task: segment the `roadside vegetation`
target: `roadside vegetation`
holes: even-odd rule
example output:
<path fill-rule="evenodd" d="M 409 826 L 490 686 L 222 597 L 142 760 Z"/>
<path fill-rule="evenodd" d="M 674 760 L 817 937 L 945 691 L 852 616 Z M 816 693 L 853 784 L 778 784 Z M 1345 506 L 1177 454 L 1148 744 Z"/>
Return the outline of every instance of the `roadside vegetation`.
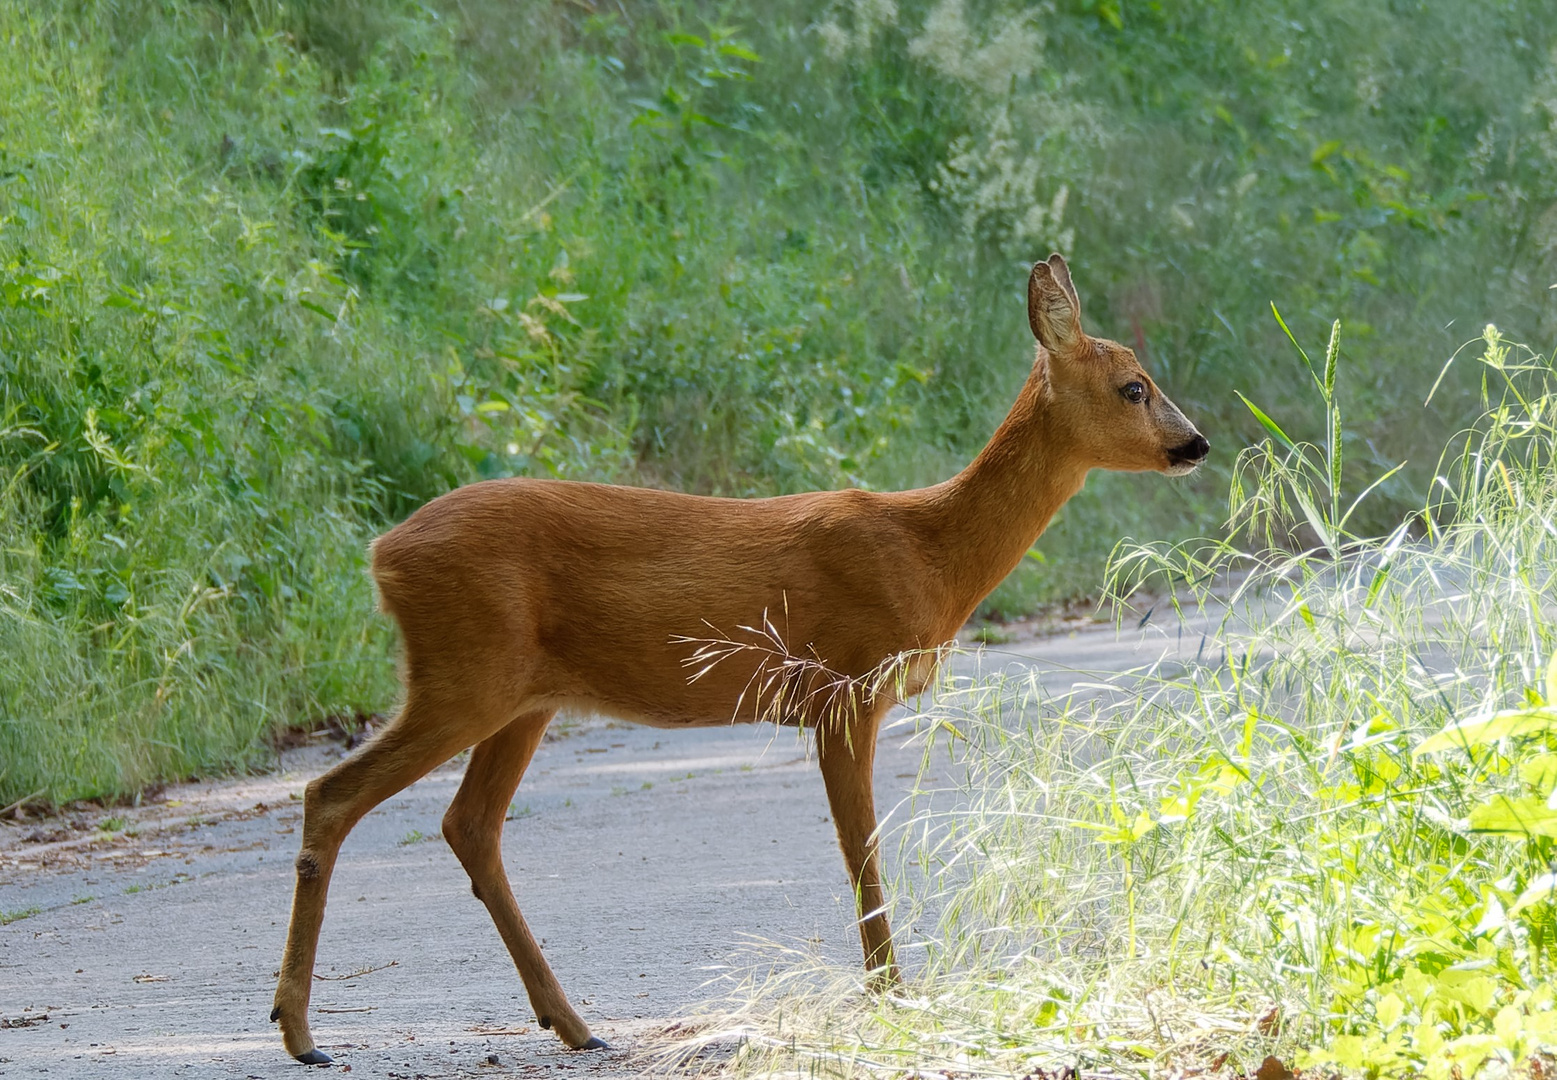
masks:
<path fill-rule="evenodd" d="M 1035 1075 L 1284 1076 L 1293 1066 L 1321 1076 L 1542 1076 L 1557 1049 L 1557 848 L 1557 525 L 1557 360 L 1511 343 L 1490 325 L 1478 347 L 1487 413 L 1445 447 L 1428 500 L 1384 536 L 1356 532 L 1369 494 L 1337 483 L 1343 441 L 1334 346 L 1310 366 L 1325 424 L 1309 442 L 1274 409 L 1267 438 L 1235 466 L 1226 539 L 1119 548 L 1110 577 L 1119 600 L 1151 585 L 1157 606 L 1204 604 L 1227 615 L 1183 655 L 1058 697 L 1032 676 L 953 680 L 921 718 L 928 771 L 966 766 L 956 809 L 917 813 L 895 830 L 908 982 L 885 998 L 861 994 L 857 972 L 830 969 L 803 954 L 784 958 L 779 975 L 746 987 L 746 1007 L 707 1028 L 704 1038 L 745 1037 L 736 1058 L 740 1075 L 1017 1077 Z"/>
<path fill-rule="evenodd" d="M 1275 298 L 1300 338 L 1347 319 L 1345 483 L 1411 461 L 1374 493 L 1354 528 L 1379 528 L 1425 497 L 1441 435 L 1474 418 L 1476 377 L 1457 366 L 1425 410 L 1420 403 L 1446 355 L 1490 317 L 1518 340 L 1557 340 L 1550 284 L 1557 258 L 1557 33 L 1544 3 L 1296 4 L 994 3 L 566 4 L 385 0 L 0 3 L 0 802 L 122 795 L 169 778 L 265 764 L 277 728 L 392 706 L 392 645 L 362 570 L 366 540 L 425 500 L 459 483 L 504 474 L 596 478 L 745 496 L 853 483 L 887 488 L 943 479 L 978 448 L 1010 401 L 1031 356 L 1020 291 L 1029 260 L 1057 247 L 1072 260 L 1091 328 L 1130 343 L 1211 438 L 1222 465 L 1194 483 L 1099 476 L 985 610 L 1015 616 L 1046 600 L 1096 594 L 1106 553 L 1121 535 L 1175 539 L 1213 529 L 1235 448 L 1263 435 L 1235 389 L 1301 427 L 1319 422 L 1265 306 Z"/>

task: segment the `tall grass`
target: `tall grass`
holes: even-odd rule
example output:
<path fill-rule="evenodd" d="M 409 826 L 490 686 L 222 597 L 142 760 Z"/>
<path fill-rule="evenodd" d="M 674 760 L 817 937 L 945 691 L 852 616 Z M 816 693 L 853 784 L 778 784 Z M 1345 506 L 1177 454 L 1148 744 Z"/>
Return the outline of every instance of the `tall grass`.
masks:
<path fill-rule="evenodd" d="M 912 223 L 891 207 L 851 218 L 849 235 L 785 242 L 783 209 L 724 225 L 707 201 L 725 167 L 703 134 L 645 122 L 599 50 L 615 38 L 562 41 L 573 28 L 531 9 L 512 27 L 553 41 L 533 79 L 480 92 L 455 57 L 468 28 L 410 3 L 300 8 L 189 3 L 156 7 L 0 4 L 0 96 L 5 114 L 0 243 L 0 801 L 125 793 L 169 777 L 263 763 L 276 726 L 393 704 L 391 647 L 363 572 L 367 539 L 416 505 L 460 482 L 511 474 L 639 480 L 739 493 L 849 483 L 903 420 L 937 337 L 909 338 L 900 282 L 918 271 Z M 682 37 L 649 57 L 654 75 L 695 91 L 710 64 L 734 82 L 755 62 L 737 40 Z M 525 111 L 504 102 L 541 87 L 553 97 Z M 749 227 L 773 239 L 746 252 Z"/>
<path fill-rule="evenodd" d="M 630 481 L 733 495 L 939 481 L 969 459 L 1008 405 L 1032 355 L 1020 288 L 1029 260 L 1063 247 L 1086 295 L 1088 328 L 1132 344 L 1222 451 L 1261 435 L 1233 388 L 1313 422 L 1263 307 L 1279 295 L 1298 334 L 1338 311 L 1374 362 L 1345 365 L 1347 484 L 1411 457 L 1367 505 L 1371 527 L 1420 499 L 1429 477 L 1424 434 L 1469 420 L 1459 368 L 1425 414 L 1412 397 L 1460 331 L 1442 325 L 1495 311 L 1525 340 L 1550 340 L 1557 152 L 1553 27 L 1540 0 L 1475 7 L 1436 0 L 1398 11 L 1352 0 L 1227 5 L 859 3 L 552 5 L 473 0 L 177 0 L 156 4 L 0 1 L 0 764 L 0 801 L 123 793 L 168 777 L 262 762 L 266 733 L 281 724 L 391 706 L 390 641 L 375 617 L 359 554 L 370 536 L 451 486 L 485 477 L 532 475 Z M 1020 615 L 1042 601 L 1092 593 L 1117 536 L 1182 537 L 1214 526 L 1220 473 L 1189 484 L 1101 475 L 1071 504 L 985 613 Z"/>
<path fill-rule="evenodd" d="M 747 1036 L 736 1060 L 740 1074 L 1018 1076 L 1065 1067 L 1142 1075 L 1252 1072 L 1265 1055 L 1354 1075 L 1500 1076 L 1557 1047 L 1552 795 L 1557 734 L 1557 472 L 1557 360 L 1511 344 L 1488 326 L 1480 360 L 1488 412 L 1444 451 L 1432 500 L 1385 537 L 1355 536 L 1344 521 L 1349 501 L 1332 489 L 1334 440 L 1289 441 L 1279 415 L 1265 418 L 1281 435 L 1244 454 L 1233 490 L 1231 540 L 1120 549 L 1112 578 L 1121 596 L 1148 582 L 1175 602 L 1226 612 L 1204 638 L 1155 665 L 1056 696 L 1037 675 L 954 679 L 920 722 L 934 754 L 950 753 L 967 767 L 956 806 L 917 814 L 898 833 L 910 980 L 897 994 L 862 998 L 854 975 L 802 963 L 749 987 L 748 1006 L 710 1031 Z M 1334 414 L 1334 370 L 1315 365 L 1316 383 Z M 1314 545 L 1293 554 L 1292 536 Z"/>

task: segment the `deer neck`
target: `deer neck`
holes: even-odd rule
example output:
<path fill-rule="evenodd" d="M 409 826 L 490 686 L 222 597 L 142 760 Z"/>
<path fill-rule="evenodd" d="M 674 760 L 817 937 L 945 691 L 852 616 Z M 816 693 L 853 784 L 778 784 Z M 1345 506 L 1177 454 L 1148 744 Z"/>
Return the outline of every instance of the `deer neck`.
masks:
<path fill-rule="evenodd" d="M 983 450 L 966 469 L 937 488 L 935 502 L 948 589 L 970 611 L 1009 574 L 1036 541 L 1060 507 L 1082 488 L 1089 468 L 1071 452 L 1072 440 L 1064 429 L 1050 390 L 1045 356 L 1035 366 L 1011 410 Z"/>

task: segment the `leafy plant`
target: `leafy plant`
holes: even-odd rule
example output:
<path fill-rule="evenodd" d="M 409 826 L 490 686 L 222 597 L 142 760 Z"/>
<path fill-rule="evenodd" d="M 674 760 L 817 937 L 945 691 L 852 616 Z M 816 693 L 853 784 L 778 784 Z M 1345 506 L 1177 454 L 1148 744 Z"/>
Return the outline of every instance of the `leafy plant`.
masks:
<path fill-rule="evenodd" d="M 1552 715 L 1557 633 L 1543 604 L 1557 576 L 1551 557 L 1557 361 L 1513 346 L 1490 326 L 1480 342 L 1488 396 L 1482 421 L 1453 440 L 1439 467 L 1438 497 L 1388 535 L 1371 538 L 1348 524 L 1356 504 L 1333 450 L 1347 435 L 1334 421 L 1314 443 L 1293 438 L 1268 414 L 1270 441 L 1247 452 L 1232 486 L 1233 541 L 1122 547 L 1115 561 L 1115 587 L 1126 597 L 1145 582 L 1185 610 L 1222 612 L 1200 641 L 1167 638 L 1163 660 L 1124 675 L 1100 675 L 1056 696 L 1034 675 L 956 674 L 918 724 L 941 775 L 943 743 L 968 769 L 950 808 L 929 805 L 897 833 L 908 924 L 920 927 L 923 969 L 911 988 L 879 1002 L 850 1002 L 852 979 L 806 958 L 750 988 L 747 1003 L 709 1031 L 745 1036 L 748 1072 L 797 1067 L 819 1075 L 860 1076 L 885 1068 L 1008 1077 L 1083 1058 L 1122 1074 L 1222 1066 L 1250 1074 L 1265 1056 L 1347 1074 L 1459 1077 L 1503 1073 L 1557 1047 L 1553 981 Z M 1340 414 L 1338 330 L 1332 329 L 1329 363 L 1311 368 L 1329 418 Z M 1301 527 L 1312 531 L 1313 546 L 1295 551 L 1285 542 Z"/>

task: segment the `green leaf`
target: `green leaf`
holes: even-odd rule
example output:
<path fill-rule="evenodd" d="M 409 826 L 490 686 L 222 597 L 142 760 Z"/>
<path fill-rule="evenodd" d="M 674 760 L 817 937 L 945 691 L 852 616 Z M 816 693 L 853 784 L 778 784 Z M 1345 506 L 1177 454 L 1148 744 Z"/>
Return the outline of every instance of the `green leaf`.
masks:
<path fill-rule="evenodd" d="M 326 319 L 332 323 L 336 322 L 336 314 L 322 306 L 306 299 L 300 299 L 296 302 L 302 307 Z"/>
<path fill-rule="evenodd" d="M 1245 718 L 1242 735 L 1238 747 L 1240 756 L 1247 760 L 1251 756 L 1253 739 L 1259 718 L 1258 711 L 1249 708 Z"/>
<path fill-rule="evenodd" d="M 720 47 L 719 53 L 752 62 L 761 62 L 761 57 L 749 48 L 736 44 L 725 44 Z"/>
<path fill-rule="evenodd" d="M 1406 536 L 1409 526 L 1409 520 L 1397 527 L 1385 545 L 1379 565 L 1370 585 L 1363 607 L 1366 609 L 1371 607 L 1387 580 L 1394 557 Z M 1385 477 L 1399 470 L 1399 465 Z M 1373 487 L 1382 482 L 1382 477 Z M 1350 517 L 1350 509 L 1346 516 Z M 1345 517 L 1342 522 L 1344 526 Z"/>
<path fill-rule="evenodd" d="M 1557 787 L 1557 753 L 1543 753 L 1535 756 L 1521 762 L 1519 766 L 1519 775 L 1521 780 L 1535 789 L 1543 793 L 1543 797 L 1550 796 Z"/>
<path fill-rule="evenodd" d="M 1557 811 L 1548 808 L 1544 799 L 1526 796 L 1518 798 L 1497 795 L 1490 802 L 1474 808 L 1469 815 L 1469 827 L 1476 832 L 1513 836 L 1557 836 Z"/>
<path fill-rule="evenodd" d="M 1364 1043 L 1362 1037 L 1353 1035 L 1339 1035 L 1332 1039 L 1329 1048 L 1329 1055 L 1335 1063 L 1345 1068 L 1361 1072 L 1364 1068 L 1367 1056 L 1364 1050 Z"/>
<path fill-rule="evenodd" d="M 1309 492 L 1304 488 L 1294 486 L 1293 494 L 1304 514 L 1307 521 L 1314 530 L 1320 541 L 1327 549 L 1335 550 L 1337 546 L 1329 526 L 1315 504 Z"/>
<path fill-rule="evenodd" d="M 1378 1000 L 1375 1016 L 1382 1029 L 1388 1031 L 1392 1029 L 1400 1022 L 1405 1012 L 1405 1004 L 1399 996 L 1393 993 L 1387 993 Z"/>
<path fill-rule="evenodd" d="M 1278 324 L 1288 339 L 1297 350 L 1321 394 L 1325 393 L 1323 384 L 1316 373 L 1309 357 L 1290 330 L 1273 301 L 1270 308 Z"/>
<path fill-rule="evenodd" d="M 1489 1011 L 1496 997 L 1497 984 L 1490 978 L 1473 970 L 1464 970 L 1449 968 L 1438 973 L 1435 980 L 1435 991 L 1448 999 L 1466 1004 L 1480 1014 Z M 1462 1036 L 1454 1045 L 1462 1044 L 1466 1037 Z"/>
<path fill-rule="evenodd" d="M 1503 739 L 1540 734 L 1557 730 L 1557 710 L 1545 708 L 1532 708 L 1482 713 L 1449 725 L 1439 732 L 1427 738 L 1413 750 L 1413 756 L 1450 749 L 1463 749 L 1495 743 Z"/>
<path fill-rule="evenodd" d="M 1235 393 L 1268 432 L 1289 449 L 1296 449 L 1295 444 L 1277 424 L 1265 413 L 1240 392 L 1235 391 Z"/>
<path fill-rule="evenodd" d="M 1329 140 L 1319 145 L 1313 152 L 1311 156 L 1311 165 L 1319 166 L 1341 149 L 1342 143 L 1338 140 Z"/>
<path fill-rule="evenodd" d="M 1338 528 L 1343 527 L 1346 522 L 1357 508 L 1369 494 L 1402 470 L 1406 462 L 1402 462 L 1376 479 L 1355 498 L 1341 518 Z M 1399 538 L 1403 538 L 1410 522 L 1406 522 L 1399 526 L 1386 549 L 1386 560 L 1399 546 Z"/>

